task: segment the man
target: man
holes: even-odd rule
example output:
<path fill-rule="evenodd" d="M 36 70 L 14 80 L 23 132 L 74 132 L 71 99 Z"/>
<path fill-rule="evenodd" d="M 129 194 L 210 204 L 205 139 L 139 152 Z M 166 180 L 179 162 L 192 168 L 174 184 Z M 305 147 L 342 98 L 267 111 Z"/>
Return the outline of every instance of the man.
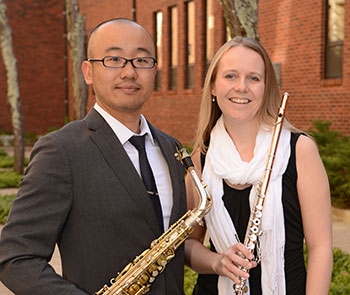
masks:
<path fill-rule="evenodd" d="M 180 218 L 186 210 L 185 190 L 182 165 L 174 158 L 175 140 L 150 125 L 141 114 L 142 106 L 150 98 L 156 73 L 155 50 L 150 34 L 141 25 L 126 19 L 114 19 L 98 25 L 91 35 L 88 46 L 88 60 L 83 62 L 82 69 L 87 84 L 92 85 L 96 96 L 96 104 L 84 120 L 73 122 L 59 130 L 41 138 L 34 147 L 30 161 L 0 241 L 0 278 L 6 286 L 17 294 L 31 295 L 64 294 L 84 295 L 96 292 L 145 249 L 149 248 L 151 241 L 159 237 L 166 228 Z M 176 251 L 176 256 L 152 285 L 150 295 L 170 295 L 183 294 L 183 247 Z M 155 178 L 156 187 L 154 192 L 148 192 L 140 176 L 142 169 L 139 164 L 139 155 L 130 138 L 137 134 L 145 136 L 147 156 Z M 56 274 L 48 263 L 54 250 L 56 242 L 61 253 L 63 278 Z M 162 208 L 158 213 L 154 202 Z"/>

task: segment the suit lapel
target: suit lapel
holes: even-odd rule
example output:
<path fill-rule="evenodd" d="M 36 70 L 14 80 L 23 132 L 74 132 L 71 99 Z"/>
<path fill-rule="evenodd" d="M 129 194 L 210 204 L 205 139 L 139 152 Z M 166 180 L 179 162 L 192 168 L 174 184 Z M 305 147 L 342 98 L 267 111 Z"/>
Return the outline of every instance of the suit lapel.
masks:
<path fill-rule="evenodd" d="M 93 131 L 90 136 L 92 140 L 96 145 L 104 157 L 108 164 L 114 172 L 116 176 L 128 192 L 130 197 L 141 212 L 141 214 L 157 236 L 161 234 L 160 228 L 155 215 L 153 207 L 142 181 L 123 147 L 111 128 L 96 110 L 92 109 L 85 119 L 88 128 Z"/>
<path fill-rule="evenodd" d="M 166 136 L 154 127 L 148 122 L 150 128 L 153 136 L 157 142 L 166 161 L 167 162 L 171 179 L 173 192 L 173 207 L 171 212 L 170 221 L 171 226 L 177 219 L 179 215 L 180 204 L 181 198 L 180 194 L 181 194 L 179 185 L 180 181 L 177 173 L 178 169 L 175 165 L 178 165 L 177 161 L 174 155 L 175 151 L 174 150 L 174 146 Z"/>

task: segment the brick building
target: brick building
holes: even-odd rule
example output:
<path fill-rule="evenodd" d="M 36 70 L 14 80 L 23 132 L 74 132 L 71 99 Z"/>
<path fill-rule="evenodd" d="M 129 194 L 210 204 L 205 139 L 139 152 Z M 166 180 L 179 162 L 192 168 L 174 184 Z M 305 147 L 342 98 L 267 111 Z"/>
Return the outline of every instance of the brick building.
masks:
<path fill-rule="evenodd" d="M 307 1 L 285 0 L 259 0 L 258 29 L 260 40 L 269 53 L 279 78 L 281 91 L 288 91 L 291 95 L 287 113 L 289 120 L 298 127 L 306 130 L 312 126 L 311 121 L 319 118 L 332 121 L 335 128 L 350 135 L 350 1 L 340 0 L 311 0 Z M 96 24 L 108 18 L 123 17 L 135 19 L 151 32 L 157 44 L 157 57 L 160 70 L 157 79 L 156 86 L 150 101 L 145 104 L 144 113 L 153 124 L 173 135 L 185 143 L 191 143 L 195 130 L 202 86 L 206 67 L 214 53 L 227 40 L 227 36 L 222 9 L 218 0 L 194 0 L 190 1 L 178 0 L 79 0 L 80 13 L 86 16 L 86 30 L 88 34 Z M 62 126 L 67 118 L 72 118 L 73 99 L 70 83 L 71 73 L 69 65 L 68 50 L 65 38 L 64 1 L 50 0 L 33 1 L 29 0 L 13 0 L 7 2 L 9 23 L 12 29 L 13 45 L 18 64 L 21 99 L 23 110 L 25 132 L 44 133 L 50 128 Z M 11 130 L 10 110 L 7 101 L 6 71 L 0 61 L 0 129 Z M 88 110 L 95 102 L 90 88 Z"/>

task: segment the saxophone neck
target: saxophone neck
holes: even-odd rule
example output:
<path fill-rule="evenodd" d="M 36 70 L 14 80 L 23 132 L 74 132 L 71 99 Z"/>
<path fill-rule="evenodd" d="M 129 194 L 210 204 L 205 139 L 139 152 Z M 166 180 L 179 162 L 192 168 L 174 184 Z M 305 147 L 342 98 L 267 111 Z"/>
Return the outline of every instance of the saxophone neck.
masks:
<path fill-rule="evenodd" d="M 202 213 L 201 216 L 202 217 L 210 211 L 212 204 L 212 200 L 211 195 L 208 189 L 206 184 L 199 178 L 195 170 L 191 157 L 186 148 L 184 148 L 181 144 L 177 143 L 177 152 L 175 155 L 177 159 L 181 162 L 191 177 L 191 178 L 194 183 L 195 187 L 200 199 L 197 209 Z"/>

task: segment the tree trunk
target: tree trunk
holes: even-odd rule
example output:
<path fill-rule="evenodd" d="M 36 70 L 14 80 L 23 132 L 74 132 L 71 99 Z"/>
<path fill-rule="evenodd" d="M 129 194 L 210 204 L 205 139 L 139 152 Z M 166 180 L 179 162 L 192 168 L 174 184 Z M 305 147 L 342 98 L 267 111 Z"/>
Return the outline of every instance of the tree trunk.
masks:
<path fill-rule="evenodd" d="M 224 10 L 224 14 L 226 25 L 229 29 L 231 38 L 238 36 L 246 36 L 255 39 L 259 40 L 257 29 L 258 16 L 257 12 L 258 8 L 258 0 L 219 0 Z"/>
<path fill-rule="evenodd" d="M 11 110 L 13 131 L 14 135 L 14 170 L 17 172 L 22 174 L 24 169 L 24 148 L 23 125 L 22 111 L 21 109 L 20 96 L 17 71 L 17 61 L 14 55 L 12 44 L 11 30 L 8 24 L 7 16 L 6 14 L 7 8 L 4 0 L 0 0 L 0 40 L 3 59 L 7 74 L 8 96 L 8 100 Z"/>
<path fill-rule="evenodd" d="M 66 11 L 67 33 L 67 38 L 70 50 L 72 66 L 72 83 L 74 98 L 74 115 L 75 119 L 79 119 L 83 118 L 86 114 L 86 107 L 88 94 L 88 90 L 81 70 L 81 66 L 82 62 L 86 59 L 86 40 L 85 23 L 86 19 L 85 16 L 81 16 L 79 13 L 79 7 L 78 0 L 66 0 Z"/>

